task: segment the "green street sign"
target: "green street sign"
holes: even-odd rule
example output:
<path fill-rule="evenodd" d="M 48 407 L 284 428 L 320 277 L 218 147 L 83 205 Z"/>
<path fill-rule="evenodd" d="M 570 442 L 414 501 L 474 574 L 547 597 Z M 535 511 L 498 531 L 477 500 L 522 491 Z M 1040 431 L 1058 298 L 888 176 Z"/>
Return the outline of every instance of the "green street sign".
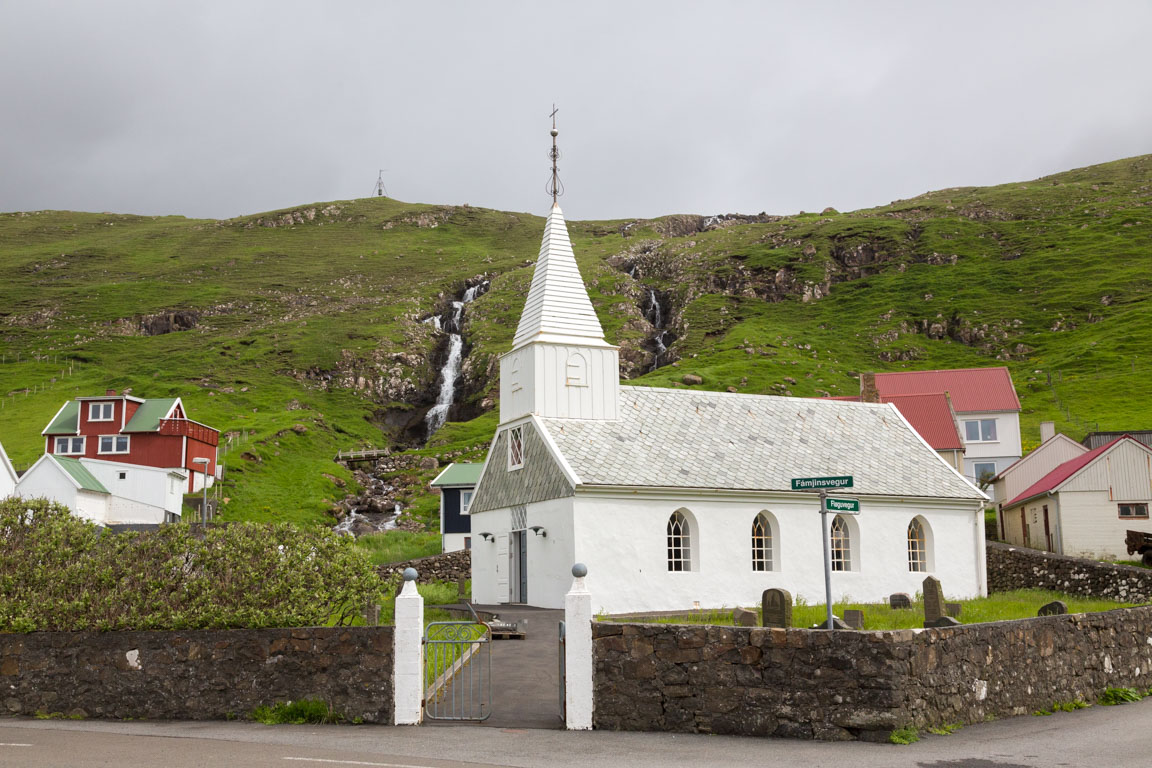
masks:
<path fill-rule="evenodd" d="M 849 488 L 853 487 L 853 476 L 836 476 L 834 477 L 798 478 L 792 479 L 792 490 L 809 491 L 817 490 Z"/>
<path fill-rule="evenodd" d="M 856 514 L 860 514 L 860 504 L 858 499 L 825 498 L 825 508 L 829 513 Z"/>

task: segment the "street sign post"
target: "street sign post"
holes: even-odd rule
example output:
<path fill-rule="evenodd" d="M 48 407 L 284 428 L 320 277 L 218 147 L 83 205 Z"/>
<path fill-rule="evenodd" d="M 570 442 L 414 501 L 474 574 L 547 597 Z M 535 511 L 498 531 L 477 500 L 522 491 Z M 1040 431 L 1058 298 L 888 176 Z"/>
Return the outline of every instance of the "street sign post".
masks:
<path fill-rule="evenodd" d="M 827 490 L 833 490 L 853 487 L 853 476 L 832 476 L 831 477 L 795 478 L 791 480 L 792 490 L 819 491 L 824 560 L 826 603 L 827 615 L 826 628 L 830 630 L 834 628 L 831 583 L 831 567 L 830 534 L 827 516 L 829 512 L 836 514 L 860 514 L 859 501 L 855 499 L 831 498 L 827 497 Z"/>

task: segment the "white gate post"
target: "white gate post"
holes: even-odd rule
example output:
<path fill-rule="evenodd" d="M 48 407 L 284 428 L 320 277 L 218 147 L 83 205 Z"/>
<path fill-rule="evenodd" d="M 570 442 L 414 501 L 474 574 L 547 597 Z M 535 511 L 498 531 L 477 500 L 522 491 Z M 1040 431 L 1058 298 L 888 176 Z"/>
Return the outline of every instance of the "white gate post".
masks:
<path fill-rule="evenodd" d="M 565 598 L 565 682 L 566 729 L 571 730 L 592 730 L 593 700 L 593 664 L 591 595 L 585 584 L 587 568 L 583 563 L 577 563 L 572 567 L 573 583 Z"/>
<path fill-rule="evenodd" d="M 409 567 L 403 573 L 403 588 L 395 599 L 394 658 L 394 721 L 396 725 L 420 724 L 423 712 L 422 703 L 424 688 L 424 653 L 423 644 L 424 622 L 424 602 L 416 587 L 417 570 Z"/>

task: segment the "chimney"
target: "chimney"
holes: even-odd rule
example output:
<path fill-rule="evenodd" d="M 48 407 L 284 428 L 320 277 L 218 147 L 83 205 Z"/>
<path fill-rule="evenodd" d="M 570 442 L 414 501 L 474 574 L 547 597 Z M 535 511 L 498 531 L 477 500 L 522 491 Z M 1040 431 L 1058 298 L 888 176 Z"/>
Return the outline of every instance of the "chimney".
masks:
<path fill-rule="evenodd" d="M 860 396 L 862 402 L 875 403 L 879 403 L 880 399 L 877 387 L 875 381 L 875 373 L 870 372 L 866 373 L 861 373 L 860 378 L 861 389 Z"/>
<path fill-rule="evenodd" d="M 1045 421 L 1040 424 L 1041 443 L 1043 443 L 1054 437 L 1056 433 L 1055 430 L 1055 426 L 1053 421 Z"/>
<path fill-rule="evenodd" d="M 106 392 L 106 396 L 116 396 L 117 392 L 115 389 L 107 389 Z"/>

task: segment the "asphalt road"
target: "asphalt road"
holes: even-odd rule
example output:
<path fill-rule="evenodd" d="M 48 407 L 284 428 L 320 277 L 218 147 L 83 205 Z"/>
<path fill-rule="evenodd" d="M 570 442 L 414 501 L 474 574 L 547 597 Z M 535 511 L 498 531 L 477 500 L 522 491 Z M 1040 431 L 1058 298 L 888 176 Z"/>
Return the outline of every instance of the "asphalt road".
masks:
<path fill-rule="evenodd" d="M 338 768 L 343 765 L 382 768 L 482 768 L 486 766 L 610 766 L 614 768 L 697 766 L 852 766 L 856 768 L 1004 768 L 1067 766 L 1147 766 L 1152 748 L 1152 698 L 1143 702 L 1040 717 L 1025 716 L 968 727 L 948 736 L 928 736 L 914 745 L 835 743 L 693 735 L 504 729 L 464 726 L 449 728 L 361 726 L 265 726 L 248 723 L 192 723 L 0 720 L 0 766 L 7 768 L 82 768 L 144 766 L 160 768 L 227 767 L 266 768 Z"/>

